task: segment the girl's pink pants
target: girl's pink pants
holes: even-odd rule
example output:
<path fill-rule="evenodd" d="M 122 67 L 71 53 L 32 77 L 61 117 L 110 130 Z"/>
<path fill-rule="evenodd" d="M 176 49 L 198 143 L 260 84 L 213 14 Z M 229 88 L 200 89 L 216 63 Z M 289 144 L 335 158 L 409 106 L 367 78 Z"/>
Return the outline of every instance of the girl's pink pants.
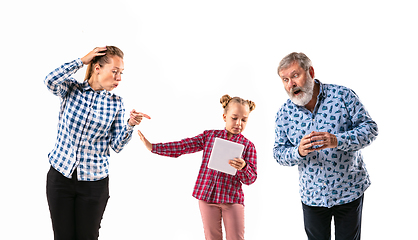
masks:
<path fill-rule="evenodd" d="M 244 207 L 242 204 L 226 203 L 210 203 L 200 200 L 199 201 L 199 206 L 202 218 L 205 236 L 206 240 L 222 240 L 222 227 L 221 223 L 223 218 L 226 234 L 226 240 L 244 240 Z"/>

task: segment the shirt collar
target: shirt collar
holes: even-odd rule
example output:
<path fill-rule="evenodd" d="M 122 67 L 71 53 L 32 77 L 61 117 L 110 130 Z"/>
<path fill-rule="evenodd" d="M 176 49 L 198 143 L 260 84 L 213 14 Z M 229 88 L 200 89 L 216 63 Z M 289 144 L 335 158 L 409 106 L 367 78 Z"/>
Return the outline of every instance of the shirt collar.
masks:
<path fill-rule="evenodd" d="M 318 95 L 318 99 L 319 99 L 325 96 L 326 92 L 325 94 L 325 88 L 324 88 L 322 83 L 317 79 L 315 79 L 315 83 L 319 83 L 320 85 L 320 87 Z"/>
<path fill-rule="evenodd" d="M 224 135 L 225 139 L 230 140 L 231 140 L 240 136 L 241 135 L 243 135 L 241 133 L 237 134 L 233 134 L 231 138 L 232 139 L 229 139 L 227 138 L 228 134 L 228 130 L 227 132 L 226 128 L 224 128 Z"/>
<path fill-rule="evenodd" d="M 90 86 L 88 82 L 89 81 L 84 81 L 81 86 L 83 91 L 93 90 L 92 91 L 94 90 L 90 87 Z"/>
<path fill-rule="evenodd" d="M 94 91 L 92 88 L 91 87 L 88 82 L 89 81 L 84 81 L 81 86 L 83 91 Z M 100 91 L 96 91 L 95 92 L 103 96 L 112 94 L 108 91 L 106 90 L 102 90 Z"/>

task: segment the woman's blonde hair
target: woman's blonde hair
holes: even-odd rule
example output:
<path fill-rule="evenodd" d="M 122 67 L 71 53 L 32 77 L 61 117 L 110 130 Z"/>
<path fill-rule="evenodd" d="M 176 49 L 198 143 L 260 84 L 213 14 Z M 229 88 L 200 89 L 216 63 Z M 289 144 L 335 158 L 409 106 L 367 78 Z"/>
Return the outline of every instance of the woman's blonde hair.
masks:
<path fill-rule="evenodd" d="M 223 108 L 224 108 L 224 113 L 226 113 L 228 111 L 229 107 L 229 103 L 233 102 L 238 103 L 244 105 L 248 105 L 249 107 L 250 112 L 254 110 L 256 106 L 254 102 L 249 100 L 245 100 L 239 97 L 235 97 L 231 98 L 228 94 L 226 94 L 221 97 L 220 102 L 221 103 Z"/>
<path fill-rule="evenodd" d="M 105 55 L 99 56 L 94 57 L 92 61 L 88 64 L 84 81 L 88 81 L 92 75 L 93 73 L 95 64 L 98 63 L 101 67 L 109 63 L 110 63 L 110 58 L 114 56 L 119 56 L 122 60 L 124 56 L 124 54 L 118 47 L 112 46 L 106 46 Z"/>

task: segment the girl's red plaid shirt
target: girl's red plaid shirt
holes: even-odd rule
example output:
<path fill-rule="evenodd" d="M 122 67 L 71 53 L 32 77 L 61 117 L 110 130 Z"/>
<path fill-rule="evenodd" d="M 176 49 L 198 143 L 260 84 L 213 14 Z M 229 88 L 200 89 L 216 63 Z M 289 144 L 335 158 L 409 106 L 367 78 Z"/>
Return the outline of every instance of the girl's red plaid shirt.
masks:
<path fill-rule="evenodd" d="M 193 196 L 198 199 L 211 203 L 235 203 L 244 204 L 244 194 L 242 190 L 242 183 L 249 185 L 255 182 L 257 175 L 257 156 L 254 144 L 241 134 L 234 135 L 229 139 L 227 139 L 227 129 L 222 130 L 208 130 L 192 138 L 186 138 L 180 141 L 175 142 L 152 144 L 152 152 L 161 155 L 171 157 L 178 157 L 184 154 L 194 153 L 203 150 L 202 162 L 193 192 Z M 207 168 L 214 141 L 216 137 L 242 144 L 245 146 L 241 158 L 246 161 L 246 165 L 242 170 L 238 170 L 235 176 Z"/>

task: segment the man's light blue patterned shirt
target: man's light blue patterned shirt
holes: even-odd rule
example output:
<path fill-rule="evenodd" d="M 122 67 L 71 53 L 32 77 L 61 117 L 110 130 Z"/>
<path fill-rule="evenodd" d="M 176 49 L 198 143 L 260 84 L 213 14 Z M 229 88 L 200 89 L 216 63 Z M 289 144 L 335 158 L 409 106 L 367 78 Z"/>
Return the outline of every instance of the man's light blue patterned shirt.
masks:
<path fill-rule="evenodd" d="M 299 170 L 300 190 L 300 195 L 303 203 L 310 206 L 331 207 L 351 202 L 360 197 L 371 184 L 360 149 L 369 145 L 378 135 L 378 125 L 373 121 L 355 93 L 351 89 L 341 86 L 330 84 L 323 84 L 316 80 L 320 85 L 320 90 L 313 113 L 303 107 L 297 106 L 289 98 L 278 112 L 276 118 L 275 142 L 273 151 L 274 157 L 279 164 L 286 166 L 298 165 Z M 328 132 L 335 135 L 338 140 L 338 147 L 330 148 L 312 152 L 305 157 L 299 156 L 298 147 L 301 139 L 312 131 L 321 132 Z"/>
<path fill-rule="evenodd" d="M 54 148 L 48 155 L 50 163 L 54 168 L 69 179 L 77 167 L 78 180 L 87 181 L 96 181 L 107 177 L 109 165 L 108 160 L 110 156 L 110 147 L 116 152 L 120 152 L 132 137 L 133 127 L 128 124 L 124 121 L 124 115 L 125 111 L 122 98 L 105 90 L 96 92 L 90 86 L 87 81 L 81 83 L 70 76 L 79 70 L 83 65 L 82 61 L 79 59 L 64 64 L 47 75 L 44 81 L 49 91 L 60 98 L 61 105 L 59 115 L 58 130 L 56 143 Z"/>

